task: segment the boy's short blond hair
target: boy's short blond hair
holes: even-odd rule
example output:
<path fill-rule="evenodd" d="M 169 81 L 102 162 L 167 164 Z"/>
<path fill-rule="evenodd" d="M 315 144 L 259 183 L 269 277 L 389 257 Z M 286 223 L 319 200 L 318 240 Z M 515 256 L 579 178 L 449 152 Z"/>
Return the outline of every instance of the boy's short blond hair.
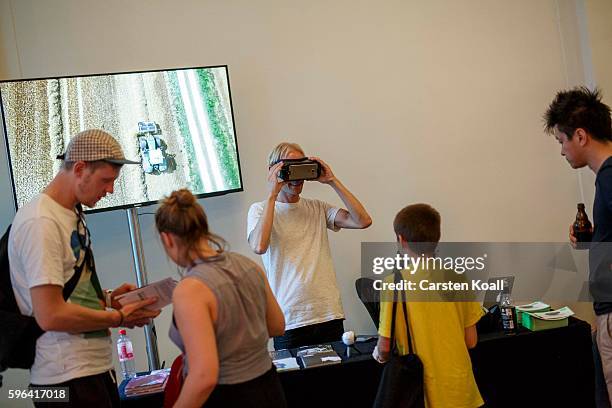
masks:
<path fill-rule="evenodd" d="M 300 153 L 305 156 L 305 154 L 303 150 L 299 144 L 295 143 L 286 142 L 282 142 L 277 145 L 270 153 L 268 157 L 268 165 L 271 166 L 280 160 L 281 157 L 285 157 L 287 155 L 292 151 L 296 151 Z"/>

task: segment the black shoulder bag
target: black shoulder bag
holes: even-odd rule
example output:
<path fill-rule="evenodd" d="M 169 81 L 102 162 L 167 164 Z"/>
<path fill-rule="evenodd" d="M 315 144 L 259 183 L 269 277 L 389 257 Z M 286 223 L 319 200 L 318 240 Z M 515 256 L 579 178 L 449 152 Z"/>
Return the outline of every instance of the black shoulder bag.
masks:
<path fill-rule="evenodd" d="M 397 348 L 394 334 L 396 318 L 397 295 L 397 291 L 394 291 L 394 296 L 392 312 L 391 332 L 390 341 L 391 341 L 392 353 L 391 359 L 385 364 L 374 404 L 374 408 L 424 408 L 424 383 L 423 364 L 417 355 L 413 352 L 411 336 L 407 317 L 406 298 L 405 291 L 401 291 L 402 295 L 402 303 L 407 331 L 407 337 L 409 353 L 405 355 L 399 355 Z M 395 283 L 402 279 L 400 274 L 396 272 L 395 277 Z"/>

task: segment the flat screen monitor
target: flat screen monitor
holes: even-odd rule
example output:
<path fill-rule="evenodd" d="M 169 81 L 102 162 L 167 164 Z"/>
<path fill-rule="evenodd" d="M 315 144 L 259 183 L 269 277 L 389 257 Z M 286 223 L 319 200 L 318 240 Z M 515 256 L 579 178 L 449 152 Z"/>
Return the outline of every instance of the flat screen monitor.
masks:
<path fill-rule="evenodd" d="M 243 190 L 227 66 L 215 66 L 122 73 L 116 73 L 35 79 L 0 81 L 0 94 L 3 125 L 16 208 L 20 207 L 42 191 L 60 169 L 61 163 L 56 157 L 64 152 L 71 137 L 83 130 L 93 128 L 103 129 L 117 138 L 127 159 L 139 161 L 141 165 L 124 165 L 115 184 L 115 191 L 98 202 L 88 213 L 139 206 L 155 203 L 174 190 L 185 187 L 191 190 L 198 198 Z"/>

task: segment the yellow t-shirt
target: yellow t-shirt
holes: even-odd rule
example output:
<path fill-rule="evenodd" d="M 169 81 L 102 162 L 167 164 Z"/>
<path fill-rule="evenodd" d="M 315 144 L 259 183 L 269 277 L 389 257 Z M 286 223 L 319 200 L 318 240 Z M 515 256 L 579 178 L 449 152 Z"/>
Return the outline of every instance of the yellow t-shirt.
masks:
<path fill-rule="evenodd" d="M 410 292 L 406 292 L 408 318 L 414 351 L 422 361 L 424 368 L 424 383 L 426 403 L 429 408 L 471 408 L 483 406 L 484 402 L 480 394 L 474 378 L 470 357 L 466 346 L 464 329 L 477 323 L 484 314 L 479 303 L 475 302 L 410 302 Z M 399 302 L 396 307 L 396 314 L 395 334 L 398 351 L 402 354 L 408 354 L 407 338 L 403 308 Z M 393 303 L 389 301 L 381 301 L 379 335 L 389 338 L 391 334 L 392 309 Z M 410 280 L 409 273 L 403 272 L 403 277 Z M 401 299 L 400 292 L 397 299 Z"/>

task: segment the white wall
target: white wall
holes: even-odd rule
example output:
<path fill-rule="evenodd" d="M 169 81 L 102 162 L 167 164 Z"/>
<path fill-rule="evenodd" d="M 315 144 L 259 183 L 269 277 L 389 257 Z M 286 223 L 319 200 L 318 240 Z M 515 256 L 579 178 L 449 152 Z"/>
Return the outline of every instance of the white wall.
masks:
<path fill-rule="evenodd" d="M 557 90 L 585 82 L 585 49 L 576 4 L 583 7 L 582 1 L 554 0 L 486 1 L 321 1 L 299 2 L 273 1 L 182 1 L 0 0 L 0 78 L 5 79 L 221 64 L 228 63 L 245 192 L 203 201 L 214 229 L 229 240 L 235 250 L 250 255 L 245 237 L 245 218 L 249 204 L 264 198 L 266 153 L 280 140 L 294 141 L 329 162 L 339 178 L 360 198 L 375 220 L 370 230 L 332 233 L 332 249 L 347 318 L 345 327 L 365 334 L 375 329 L 355 294 L 353 282 L 358 276 L 360 242 L 394 240 L 391 223 L 397 210 L 410 202 L 430 202 L 443 215 L 443 239 L 450 241 L 564 241 L 580 195 L 578 177 L 561 156 L 555 140 L 543 134 L 541 116 Z M 125 215 L 121 211 L 90 216 L 100 277 L 107 287 L 134 278 Z M 141 216 L 150 278 L 154 280 L 176 272 L 163 255 L 155 234 L 151 216 Z M 11 192 L 2 155 L 0 191 L 0 227 L 6 227 L 13 214 Z M 161 358 L 169 364 L 178 350 L 165 338 L 171 313 L 168 308 L 157 321 Z M 330 188 L 308 183 L 304 194 L 340 203 Z M 4 405 L 4 390 L 27 380 L 27 372 L 10 371 L 0 394 Z M 139 369 L 146 368 L 143 336 L 133 330 Z M 598 21 L 597 30 L 609 34 L 606 21 Z M 599 6 L 609 13 L 610 5 L 600 1 Z"/>
<path fill-rule="evenodd" d="M 612 27 L 610 23 L 612 20 L 612 3 L 608 0 L 587 0 L 585 3 L 586 19 L 589 23 L 587 33 L 589 41 L 592 58 L 592 65 L 591 82 L 603 91 L 603 101 L 612 107 Z M 594 185 L 594 178 L 591 173 L 591 183 L 585 183 L 585 195 L 593 197 L 595 188 Z"/>
<path fill-rule="evenodd" d="M 587 0 L 586 4 L 587 18 L 589 22 L 588 27 L 588 33 L 590 40 L 594 70 L 594 78 L 595 82 L 604 92 L 604 99 L 608 105 L 612 105 L 612 35 L 612 31 L 609 27 L 612 20 L 612 8 L 609 0 Z"/>

